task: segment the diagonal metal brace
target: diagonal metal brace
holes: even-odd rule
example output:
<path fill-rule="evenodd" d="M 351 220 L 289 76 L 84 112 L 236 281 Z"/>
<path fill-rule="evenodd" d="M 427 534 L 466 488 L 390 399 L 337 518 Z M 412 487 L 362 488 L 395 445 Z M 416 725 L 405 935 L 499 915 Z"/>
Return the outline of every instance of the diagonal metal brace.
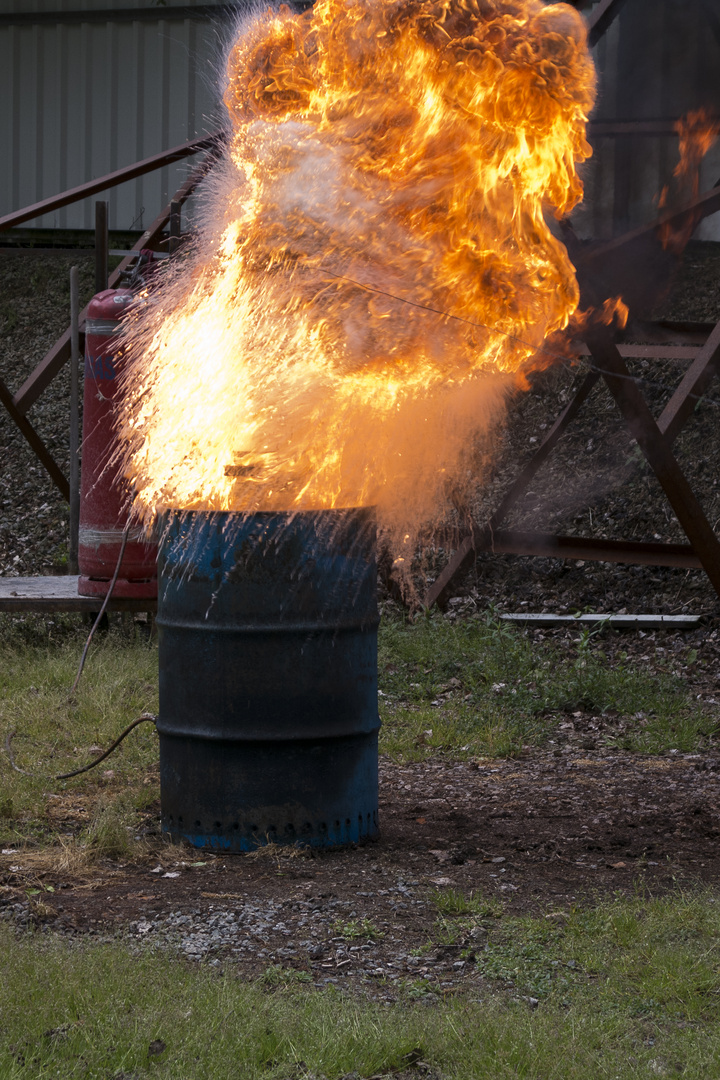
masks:
<path fill-rule="evenodd" d="M 0 379 L 0 402 L 6 409 L 12 419 L 45 469 L 65 500 L 70 501 L 69 483 L 42 440 L 28 419 L 18 411 L 13 402 L 12 394 L 4 382 Z"/>
<path fill-rule="evenodd" d="M 681 525 L 692 545 L 716 591 L 720 597 L 720 543 L 671 450 L 671 443 L 656 422 L 635 380 L 630 374 L 624 361 L 608 332 L 596 331 L 585 337 L 598 372 L 603 376 L 628 428 L 640 447 L 663 489 Z"/>
<path fill-rule="evenodd" d="M 669 445 L 674 441 L 695 409 L 700 399 L 705 392 L 720 366 L 720 322 L 718 322 L 666 406 L 658 420 L 658 428 L 665 436 Z"/>
<path fill-rule="evenodd" d="M 550 454 L 576 415 L 599 379 L 598 372 L 590 371 L 585 377 L 571 400 L 558 417 L 546 435 L 540 446 L 509 488 L 484 528 L 473 525 L 471 533 L 464 539 L 436 580 L 429 588 L 424 603 L 428 608 L 437 602 L 442 606 L 455 578 L 473 565 L 477 551 L 492 549 L 492 536 L 518 500 Z"/>

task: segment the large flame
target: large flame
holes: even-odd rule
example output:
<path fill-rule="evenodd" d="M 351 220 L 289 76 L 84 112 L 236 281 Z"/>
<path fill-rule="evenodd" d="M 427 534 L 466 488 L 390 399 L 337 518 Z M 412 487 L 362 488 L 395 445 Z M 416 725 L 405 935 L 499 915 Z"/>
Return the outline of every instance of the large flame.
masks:
<path fill-rule="evenodd" d="M 228 56 L 225 101 L 233 128 L 224 178 L 211 195 L 206 227 L 186 268 L 149 296 L 128 334 L 132 356 L 122 423 L 127 449 L 125 467 L 145 518 L 164 506 L 243 510 L 321 508 L 376 503 L 387 521 L 418 522 L 443 506 L 473 430 L 487 426 L 548 335 L 565 328 L 579 301 L 574 269 L 547 219 L 567 215 L 583 194 L 575 165 L 591 154 L 584 132 L 596 85 L 583 20 L 570 6 L 530 0 L 321 0 L 301 16 L 283 7 L 246 22 Z"/>

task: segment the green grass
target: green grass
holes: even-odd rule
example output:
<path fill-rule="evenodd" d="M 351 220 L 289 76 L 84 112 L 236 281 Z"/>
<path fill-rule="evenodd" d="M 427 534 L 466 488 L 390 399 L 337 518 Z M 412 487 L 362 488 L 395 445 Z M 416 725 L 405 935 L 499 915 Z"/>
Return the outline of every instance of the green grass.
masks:
<path fill-rule="evenodd" d="M 580 709 L 598 714 L 612 710 L 631 721 L 623 736 L 605 735 L 605 743 L 636 751 L 694 750 L 704 746 L 717 724 L 717 709 L 695 702 L 683 681 L 669 672 L 651 673 L 624 660 L 609 663 L 601 651 L 601 639 L 580 635 L 574 655 L 561 652 L 551 644 L 531 644 L 520 631 L 489 616 L 452 624 L 440 617 L 428 617 L 411 624 L 384 619 L 379 636 L 381 751 L 398 761 L 421 760 L 440 753 L 451 758 L 514 755 L 524 746 L 543 745 L 568 713 Z M 157 737 L 150 724 L 133 732 L 107 762 L 87 775 L 63 782 L 50 777 L 87 763 L 142 711 L 157 712 L 157 645 L 115 624 L 106 638 L 94 642 L 77 694 L 69 698 L 86 632 L 75 620 L 0 620 L 0 741 L 13 732 L 12 747 L 18 765 L 34 776 L 24 776 L 10 768 L 6 754 L 0 754 L 0 841 L 4 847 L 46 841 L 56 832 L 81 836 L 89 854 L 127 855 L 144 810 L 158 798 Z M 63 800 L 74 802 L 75 823 L 59 825 Z M 644 715 L 643 726 L 632 719 L 639 711 Z"/>
<path fill-rule="evenodd" d="M 437 909 L 441 916 L 452 917 L 471 915 L 490 917 L 499 917 L 502 911 L 502 904 L 495 898 L 474 894 L 467 895 L 454 888 L 449 888 L 441 890 L 436 890 L 431 894 L 430 899 Z"/>
<path fill-rule="evenodd" d="M 695 702 L 682 679 L 666 671 L 653 672 L 635 666 L 628 658 L 608 662 L 598 643 L 586 634 L 579 637 L 574 657 L 565 655 L 551 643 L 531 643 L 522 632 L 490 615 L 452 624 L 434 615 L 411 624 L 388 620 L 381 629 L 379 655 L 381 731 L 381 749 L 398 760 L 420 760 L 440 751 L 457 757 L 513 755 L 525 745 L 542 745 L 555 729 L 559 718 L 578 710 L 599 715 L 613 711 L 630 718 L 642 712 L 645 726 L 635 722 L 622 736 L 608 738 L 608 743 L 630 750 L 654 753 L 671 749 L 695 751 L 717 727 L 718 715 Z"/>
<path fill-rule="evenodd" d="M 357 940 L 359 939 L 368 941 L 377 940 L 382 940 L 385 935 L 374 924 L 371 920 L 365 918 L 361 919 L 352 919 L 346 922 L 340 921 L 336 922 L 332 927 L 333 933 L 348 940 Z"/>
<path fill-rule="evenodd" d="M 5 847 L 34 842 L 54 831 L 54 820 L 68 820 L 61 812 L 63 800 L 77 795 L 81 801 L 73 808 L 78 822 L 86 827 L 88 840 L 100 854 L 121 854 L 126 846 L 124 835 L 131 829 L 135 815 L 158 795 L 154 775 L 158 754 L 157 737 L 150 723 L 131 733 L 112 757 L 88 775 L 65 781 L 51 780 L 51 776 L 78 768 L 98 756 L 98 747 L 105 749 L 130 721 L 145 711 L 157 712 L 157 647 L 116 629 L 92 647 L 74 700 L 69 699 L 86 633 L 79 630 L 63 633 L 57 641 L 6 633 L 0 644 L 0 735 L 3 745 L 9 733 L 14 732 L 11 745 L 17 765 L 32 776 L 12 770 L 4 753 L 0 767 L 0 840 Z M 70 826 L 58 825 L 61 835 Z"/>
<path fill-rule="evenodd" d="M 163 1076 L 185 1080 L 340 1078 L 352 1072 L 359 1077 L 386 1075 L 420 1059 L 447 1080 L 508 1080 L 519 1077 L 529 1080 L 626 1080 L 664 1075 L 700 1080 L 720 1075 L 720 904 L 715 893 L 703 892 L 660 898 L 615 898 L 592 907 L 521 918 L 507 916 L 489 923 L 487 943 L 476 947 L 478 980 L 463 993 L 444 998 L 425 980 L 408 983 L 405 988 L 375 984 L 381 998 L 391 992 L 394 1002 L 308 986 L 306 974 L 270 969 L 253 984 L 241 980 L 229 960 L 222 972 L 146 950 L 134 953 L 124 944 L 71 943 L 38 932 L 20 936 L 0 925 L 0 1075 L 5 1080 L 81 1077 L 86 1080 Z M 424 1075 L 409 1068 L 405 1075 Z"/>

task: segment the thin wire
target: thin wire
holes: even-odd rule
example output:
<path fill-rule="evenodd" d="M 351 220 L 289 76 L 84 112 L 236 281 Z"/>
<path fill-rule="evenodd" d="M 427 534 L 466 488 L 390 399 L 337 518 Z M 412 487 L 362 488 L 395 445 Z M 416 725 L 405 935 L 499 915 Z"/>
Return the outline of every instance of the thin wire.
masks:
<path fill-rule="evenodd" d="M 77 687 L 84 667 L 88 651 L 94 634 L 104 614 L 110 599 L 118 577 L 128 538 L 130 527 L 129 522 L 123 533 L 120 551 L 113 576 L 99 612 L 87 638 L 76 677 L 68 697 L 72 698 Z"/>
<path fill-rule="evenodd" d="M 352 278 L 332 272 L 322 265 L 317 268 L 299 264 L 305 269 L 318 269 L 329 276 L 340 280 L 344 280 L 372 293 L 382 295 L 399 302 L 453 320 L 506 337 L 536 352 L 542 352 L 554 359 L 568 359 L 562 354 L 556 353 L 526 341 L 513 333 L 475 321 L 402 297 L 381 289 L 367 285 Z"/>
<path fill-rule="evenodd" d="M 368 285 L 346 275 L 334 273 L 321 264 L 318 268 L 299 263 L 303 269 L 318 270 L 336 279 L 346 281 L 368 291 L 437 315 L 503 336 L 520 344 L 536 353 L 541 353 L 557 361 L 562 361 L 567 368 L 573 363 L 566 354 L 552 351 L 542 346 L 537 346 L 510 332 L 475 321 L 398 296 L 388 291 Z M 641 386 L 658 388 L 669 393 L 674 393 L 676 388 L 666 386 L 665 384 L 631 375 L 616 374 L 591 363 L 589 369 L 602 375 L 609 374 L 616 378 L 631 381 Z M 720 401 L 704 395 L 688 393 L 686 398 L 720 407 Z"/>

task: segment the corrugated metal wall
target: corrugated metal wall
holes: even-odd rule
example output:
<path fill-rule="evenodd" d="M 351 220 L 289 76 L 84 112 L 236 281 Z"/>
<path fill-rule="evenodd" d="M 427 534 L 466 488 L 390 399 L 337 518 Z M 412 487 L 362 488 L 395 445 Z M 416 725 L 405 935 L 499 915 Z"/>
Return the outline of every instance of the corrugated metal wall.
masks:
<path fill-rule="evenodd" d="M 232 28 L 233 20 L 217 3 L 193 4 L 208 11 L 172 11 L 173 3 L 157 8 L 147 0 L 0 0 L 0 144 L 6 156 L 0 172 L 0 216 L 216 129 L 222 120 L 219 86 L 223 47 Z M 108 198 L 110 229 L 141 229 L 153 220 L 185 178 L 193 163 L 191 158 L 27 223 L 28 228 L 93 228 L 95 199 Z M 76 16 L 79 9 L 87 13 L 87 19 Z M 137 8 L 137 19 L 126 10 Z"/>
<path fill-rule="evenodd" d="M 720 0 L 626 0 L 620 14 L 593 51 L 599 75 L 599 94 L 593 120 L 672 120 L 701 107 L 720 115 Z M 657 211 L 655 199 L 670 179 L 678 158 L 678 136 L 658 136 L 593 137 L 594 157 L 587 167 L 586 204 L 578 214 L 579 228 L 585 236 L 609 237 L 651 220 Z M 709 190 L 720 178 L 720 144 L 716 143 L 701 164 L 700 191 Z M 720 213 L 702 222 L 696 235 L 702 239 L 720 240 Z"/>
<path fill-rule="evenodd" d="M 170 1 L 158 8 L 156 0 L 0 0 L 0 142 L 6 157 L 0 172 L 0 216 L 215 129 L 222 120 L 218 89 L 223 48 L 233 26 L 233 17 L 214 0 Z M 720 0 L 627 0 L 618 18 L 594 50 L 601 82 L 595 119 L 669 119 L 703 105 L 720 112 Z M 586 203 L 575 216 L 581 235 L 607 237 L 653 218 L 655 198 L 669 179 L 677 159 L 677 137 L 594 138 L 595 156 L 586 168 Z M 191 165 L 182 162 L 108 192 L 111 228 L 122 230 L 147 226 L 181 183 Z M 48 228 L 91 228 L 94 219 L 92 199 L 27 223 Z M 720 179 L 720 146 L 716 145 L 702 164 L 701 191 Z M 720 214 L 701 224 L 699 236 L 720 240 Z"/>

